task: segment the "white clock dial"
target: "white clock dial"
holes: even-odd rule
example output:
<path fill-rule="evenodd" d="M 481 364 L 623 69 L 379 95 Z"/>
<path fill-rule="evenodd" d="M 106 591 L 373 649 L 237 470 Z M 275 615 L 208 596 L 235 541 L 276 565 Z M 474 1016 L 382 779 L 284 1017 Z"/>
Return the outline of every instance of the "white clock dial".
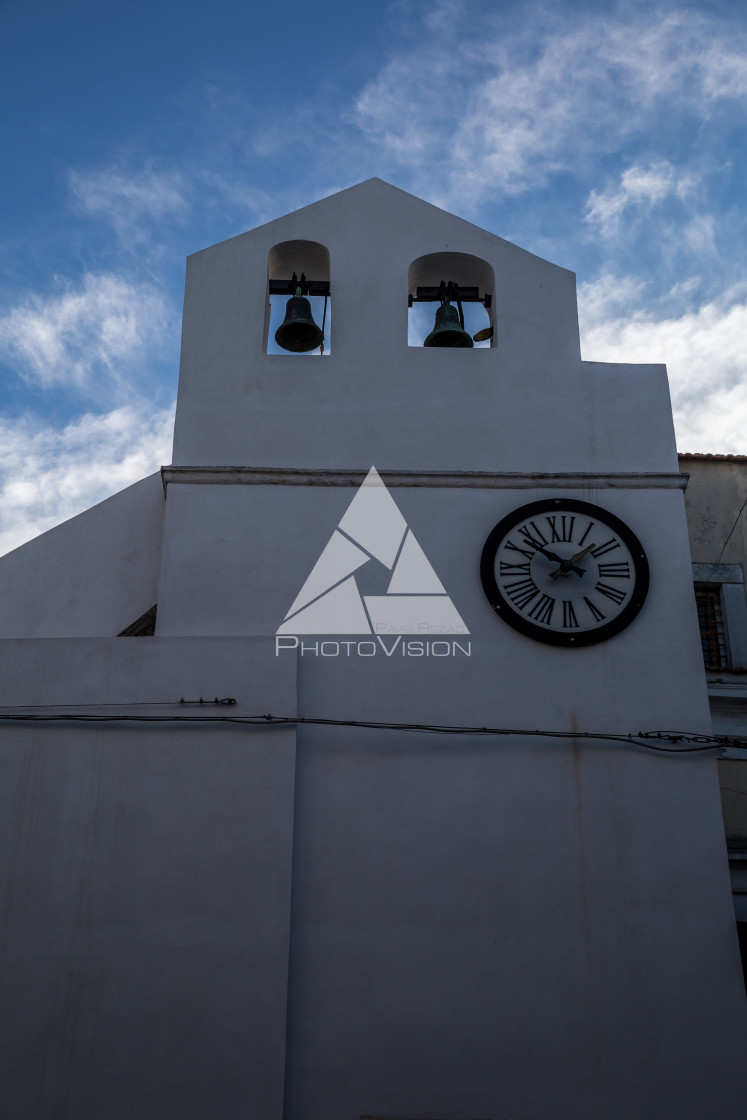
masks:
<path fill-rule="evenodd" d="M 639 611 L 647 594 L 649 578 L 648 565 L 642 546 L 631 530 L 617 517 L 595 505 L 571 499 L 550 499 L 520 507 L 501 521 L 490 534 L 483 551 L 481 574 L 485 593 L 498 614 L 517 629 L 543 641 L 561 645 L 586 645 L 609 638 L 627 626 Z"/>

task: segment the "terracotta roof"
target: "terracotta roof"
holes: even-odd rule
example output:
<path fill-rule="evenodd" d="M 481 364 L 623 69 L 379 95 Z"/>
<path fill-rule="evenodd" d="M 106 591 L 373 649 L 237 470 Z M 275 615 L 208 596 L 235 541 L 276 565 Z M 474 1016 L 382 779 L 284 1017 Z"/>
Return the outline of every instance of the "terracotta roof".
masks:
<path fill-rule="evenodd" d="M 680 460 L 687 459 L 718 461 L 747 462 L 747 455 L 706 453 L 698 453 L 685 452 L 677 454 Z"/>

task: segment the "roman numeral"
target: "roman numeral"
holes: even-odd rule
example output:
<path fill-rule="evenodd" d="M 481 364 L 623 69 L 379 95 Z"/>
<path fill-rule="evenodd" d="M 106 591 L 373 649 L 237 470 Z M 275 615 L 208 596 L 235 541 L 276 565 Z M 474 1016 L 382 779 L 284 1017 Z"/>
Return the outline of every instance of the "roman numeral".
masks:
<path fill-rule="evenodd" d="M 597 622 L 606 618 L 606 616 L 592 603 L 588 597 L 584 596 L 584 601 L 587 605 L 594 618 Z"/>
<path fill-rule="evenodd" d="M 592 555 L 597 558 L 615 549 L 620 547 L 619 541 L 617 541 L 614 537 L 592 550 Z"/>
<path fill-rule="evenodd" d="M 530 565 L 529 561 L 522 563 L 510 563 L 500 560 L 499 574 L 501 577 L 506 576 L 524 574 L 529 575 L 530 571 Z"/>
<path fill-rule="evenodd" d="M 578 545 L 581 546 L 583 545 L 586 538 L 591 530 L 595 524 L 595 522 L 591 521 L 588 526 L 584 533 L 578 542 Z"/>
<path fill-rule="evenodd" d="M 616 588 L 612 587 L 601 582 L 598 582 L 595 587 L 595 591 L 599 592 L 617 604 L 622 603 L 626 596 L 626 592 Z"/>
<path fill-rule="evenodd" d="M 527 578 L 506 586 L 506 593 L 518 609 L 522 610 L 539 594 L 539 590 L 536 586 L 531 578 Z"/>
<path fill-rule="evenodd" d="M 524 538 L 525 542 L 530 543 L 537 540 L 543 545 L 549 543 L 547 539 L 538 528 L 535 522 L 531 521 L 529 524 L 531 527 L 531 533 L 526 524 L 518 529 L 519 534 Z"/>
<path fill-rule="evenodd" d="M 530 561 L 534 555 L 534 551 L 529 551 L 514 544 L 510 541 L 507 541 L 505 546 L 506 550 L 511 550 L 515 552 L 520 553 L 525 556 Z"/>
<path fill-rule="evenodd" d="M 572 541 L 573 529 L 575 518 L 574 516 L 558 515 L 549 515 L 545 517 L 550 528 L 551 534 L 551 543 L 560 542 L 568 542 Z M 557 522 L 560 522 L 559 528 Z"/>
<path fill-rule="evenodd" d="M 528 613 L 529 617 L 536 619 L 537 621 L 550 625 L 555 603 L 555 599 L 543 593 L 540 599 Z"/>
<path fill-rule="evenodd" d="M 579 626 L 572 602 L 563 600 L 563 628 L 576 628 Z"/>
<path fill-rule="evenodd" d="M 621 578 L 630 579 L 630 565 L 628 561 L 619 563 L 609 563 L 599 564 L 598 569 L 600 578 Z"/>

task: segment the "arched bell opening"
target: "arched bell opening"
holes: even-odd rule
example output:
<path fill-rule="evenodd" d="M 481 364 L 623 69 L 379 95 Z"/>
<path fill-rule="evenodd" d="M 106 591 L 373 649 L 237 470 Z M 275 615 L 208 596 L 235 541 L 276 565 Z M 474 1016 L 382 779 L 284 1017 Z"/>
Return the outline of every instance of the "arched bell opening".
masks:
<path fill-rule="evenodd" d="M 327 248 L 319 243 L 303 240 L 281 242 L 271 249 L 268 256 L 268 299 L 266 321 L 266 352 L 271 355 L 307 357 L 327 356 L 331 349 L 330 257 Z"/>
<path fill-rule="evenodd" d="M 420 257 L 411 263 L 408 274 L 408 345 L 412 347 L 488 348 L 496 344 L 492 304 L 494 288 L 494 271 L 487 261 L 470 254 L 451 252 L 439 252 Z"/>

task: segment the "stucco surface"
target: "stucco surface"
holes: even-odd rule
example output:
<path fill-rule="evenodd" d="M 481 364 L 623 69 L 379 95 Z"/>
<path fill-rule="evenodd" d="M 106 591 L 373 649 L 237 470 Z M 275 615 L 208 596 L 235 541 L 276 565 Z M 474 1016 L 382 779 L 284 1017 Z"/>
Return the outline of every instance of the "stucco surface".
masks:
<path fill-rule="evenodd" d="M 290 983 L 287 1117 L 340 1120 L 350 1116 L 557 1117 L 561 1120 L 699 1119 L 709 1115 L 736 1120 L 744 1111 L 736 1073 L 745 1012 L 713 758 L 663 758 L 604 744 L 481 740 L 304 728 L 300 733 L 294 868 L 294 914 Z M 300 680 L 301 704 L 317 700 L 315 681 Z"/>
<path fill-rule="evenodd" d="M 156 603 L 164 506 L 164 496 L 159 473 L 153 474 L 0 558 L 0 638 L 22 638 L 115 636 Z"/>
<path fill-rule="evenodd" d="M 282 1117 L 295 749 L 293 729 L 248 729 L 226 723 L 1 723 L 0 728 L 0 862 L 4 891 L 0 978 L 0 1074 L 4 1115 L 15 1119 L 66 1116 L 93 1120 L 141 1117 L 268 1119 Z M 263 705 L 292 711 L 295 703 L 295 664 L 267 667 L 252 639 L 182 641 L 136 638 L 0 642 L 0 705 L 49 704 L 49 711 L 180 716 L 196 714 L 178 700 L 234 696 L 236 707 L 205 709 L 205 715 L 252 713 Z"/>
<path fill-rule="evenodd" d="M 395 710 L 400 718 L 420 719 L 436 710 L 453 722 L 502 722 L 502 726 L 627 731 L 687 725 L 694 730 L 710 728 L 690 569 L 682 495 L 679 490 L 573 490 L 572 495 L 598 504 L 626 520 L 646 549 L 652 575 L 648 598 L 637 620 L 611 642 L 572 650 L 544 645 L 505 626 L 489 605 L 480 583 L 479 564 L 483 544 L 494 525 L 511 510 L 528 502 L 563 492 L 395 487 L 390 491 L 470 632 L 472 657 L 441 661 L 378 656 L 388 661 L 393 688 L 370 691 L 368 671 L 353 660 L 352 669 L 344 669 L 343 659 L 320 659 L 319 673 L 352 672 L 351 693 L 360 704 L 374 699 L 382 719 Z M 169 486 L 158 622 L 158 634 L 241 633 L 274 635 L 354 494 L 353 488 L 178 484 Z M 357 579 L 362 592 L 390 573 L 381 565 L 371 564 Z"/>
<path fill-rule="evenodd" d="M 188 258 L 182 352 L 173 462 L 187 465 L 250 463 L 263 466 L 354 467 L 361 461 L 386 463 L 391 469 L 496 470 L 676 470 L 671 412 L 664 366 L 610 366 L 581 361 L 574 274 L 378 180 L 373 179 Z M 449 251 L 470 254 L 487 261 L 496 274 L 493 296 L 494 346 L 484 350 L 427 349 L 407 346 L 407 289 L 410 264 L 425 254 Z M 275 244 L 296 238 L 318 241 L 329 248 L 335 347 L 325 360 L 266 354 L 267 257 Z"/>
<path fill-rule="evenodd" d="M 686 497 L 686 505 L 693 562 L 700 564 L 738 564 L 742 567 L 743 579 L 747 581 L 747 529 L 744 518 L 738 516 L 747 496 L 747 471 L 744 463 L 720 459 L 695 459 L 682 456 L 680 468 L 690 476 Z"/>

